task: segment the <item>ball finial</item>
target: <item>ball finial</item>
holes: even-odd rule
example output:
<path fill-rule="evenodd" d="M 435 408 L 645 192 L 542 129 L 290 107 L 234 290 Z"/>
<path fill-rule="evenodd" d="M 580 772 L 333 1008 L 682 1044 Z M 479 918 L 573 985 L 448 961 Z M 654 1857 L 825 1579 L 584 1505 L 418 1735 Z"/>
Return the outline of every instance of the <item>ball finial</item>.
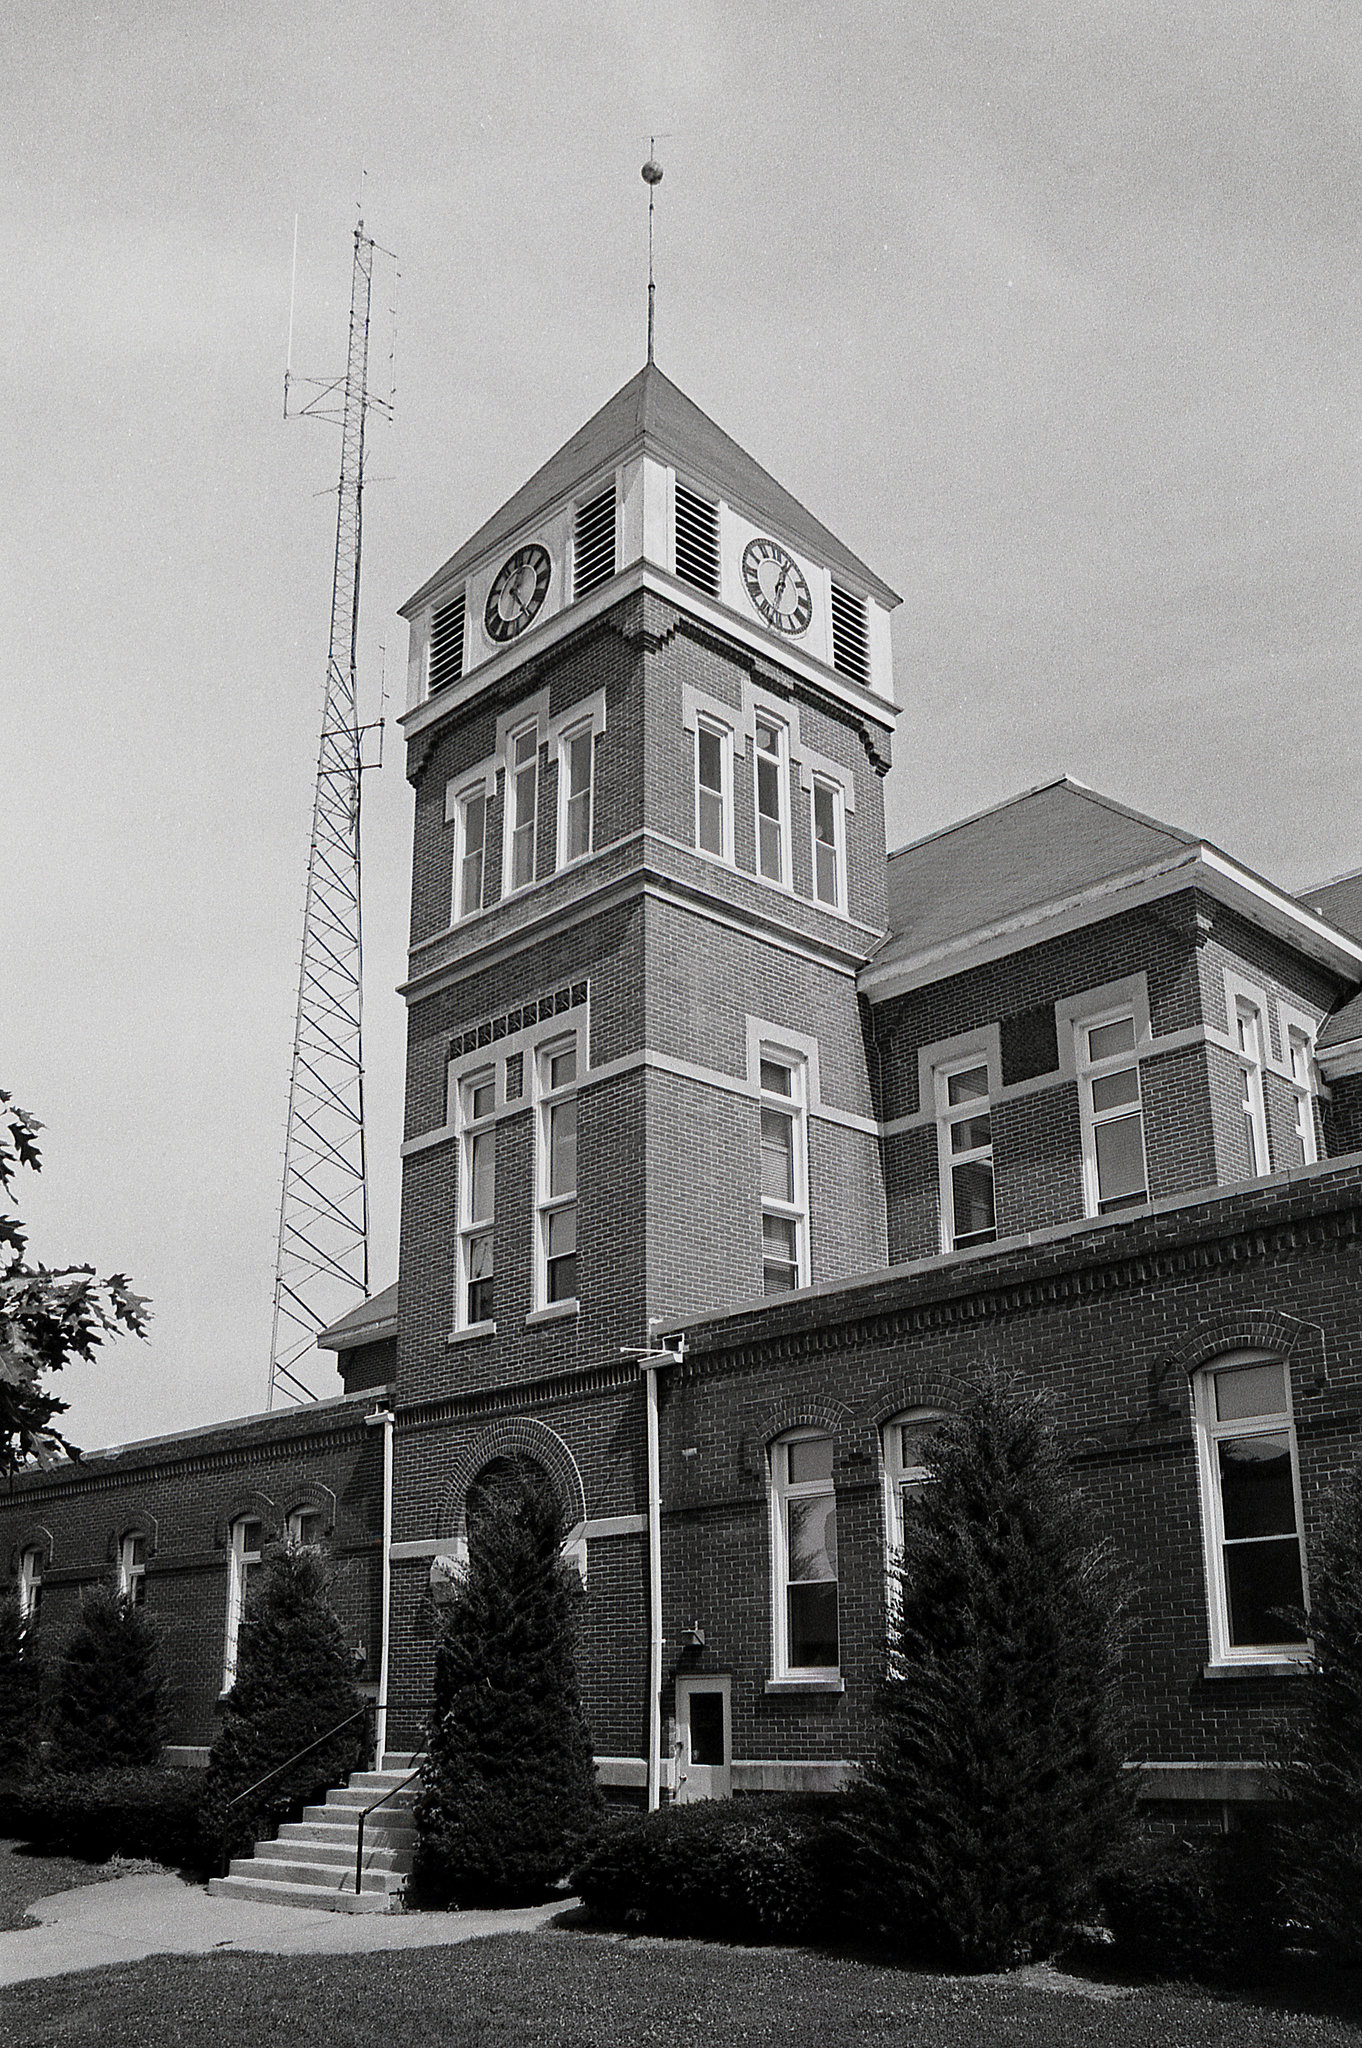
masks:
<path fill-rule="evenodd" d="M 660 183 L 663 177 L 662 167 L 651 157 L 642 167 L 641 176 L 648 185 L 654 186 Z"/>

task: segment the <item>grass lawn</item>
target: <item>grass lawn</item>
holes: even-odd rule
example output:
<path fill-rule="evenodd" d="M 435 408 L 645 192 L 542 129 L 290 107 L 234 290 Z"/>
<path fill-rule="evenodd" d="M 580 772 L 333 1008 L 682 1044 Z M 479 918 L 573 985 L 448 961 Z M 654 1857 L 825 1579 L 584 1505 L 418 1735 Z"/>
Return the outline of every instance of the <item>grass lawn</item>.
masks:
<path fill-rule="evenodd" d="M 1362 2000 L 1344 1979 L 1348 2012 L 1321 1986 L 1312 1998 L 1229 1999 L 1167 1989 L 1140 1989 L 1113 2001 L 1022 1987 L 1006 1980 L 951 1979 L 811 1953 L 554 1932 L 537 1936 L 511 1935 L 444 1949 L 351 1956 L 278 1957 L 223 1954 L 200 1958 L 169 1958 L 14 1987 L 5 1994 L 1 2032 L 8 2048 L 50 2048 L 69 2041 L 88 2048 L 264 2048 L 313 2040 L 338 2048 L 389 2042 L 408 2048 L 622 2048 L 743 2048 L 760 2042 L 786 2048 L 829 2048 L 829 2044 L 892 2048 L 1353 2048 L 1362 2043 Z"/>
<path fill-rule="evenodd" d="M 104 1881 L 116 1874 L 116 1866 L 100 1865 L 61 1856 L 35 1855 L 13 1840 L 2 1840 L 0 1844 L 0 1931 L 24 1926 L 27 1909 L 37 1899 L 90 1883 Z"/>

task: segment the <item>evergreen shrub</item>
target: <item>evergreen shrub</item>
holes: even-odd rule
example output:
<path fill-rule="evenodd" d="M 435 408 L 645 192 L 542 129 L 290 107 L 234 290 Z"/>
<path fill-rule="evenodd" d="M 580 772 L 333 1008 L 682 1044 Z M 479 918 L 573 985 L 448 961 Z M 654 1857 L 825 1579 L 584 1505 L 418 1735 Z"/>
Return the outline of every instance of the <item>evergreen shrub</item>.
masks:
<path fill-rule="evenodd" d="M 362 1699 L 355 1684 L 353 1656 L 331 1602 L 329 1563 L 321 1548 L 284 1543 L 270 1549 L 251 1578 L 239 1633 L 236 1679 L 224 1705 L 222 1726 L 213 1745 L 203 1787 L 202 1821 L 205 1837 L 216 1842 L 223 1857 L 240 1854 L 348 1778 L 364 1762 L 368 1738 Z M 236 1805 L 237 1797 L 334 1729 L 337 1733 Z"/>
<path fill-rule="evenodd" d="M 35 1758 L 38 1743 L 41 1670 L 35 1634 L 19 1603 L 18 1593 L 11 1589 L 0 1592 L 0 1786 L 25 1778 Z"/>
<path fill-rule="evenodd" d="M 468 1569 L 448 1610 L 436 1651 L 433 1703 L 416 1817 L 415 1893 L 423 1903 L 465 1906 L 525 1902 L 546 1896 L 595 1834 L 602 1810 L 590 1738 L 578 1690 L 575 1659 L 580 1580 L 561 1555 L 562 1519 L 548 1485 L 510 1468 L 470 1520 Z"/>
<path fill-rule="evenodd" d="M 149 1858 L 170 1866 L 207 1867 L 198 1821 L 201 1772 L 143 1767 L 65 1773 L 43 1770 L 26 1784 L 11 1789 L 3 1801 L 4 1826 L 15 1836 L 47 1854 L 67 1854 L 100 1863 L 113 1855 Z"/>
<path fill-rule="evenodd" d="M 1098 1871 L 1127 1826 L 1126 1740 L 1116 1686 L 1122 1644 L 1123 1584 L 1068 1471 L 1043 1398 L 996 1376 L 977 1386 L 963 1412 L 939 1425 L 923 1444 L 929 1479 L 905 1510 L 905 1542 L 895 1576 L 879 1743 L 853 1805 L 861 1866 L 860 1913 L 864 1927 L 909 1954 L 966 1968 L 996 1969 L 1053 1952 L 1087 1908 Z"/>
<path fill-rule="evenodd" d="M 156 1764 L 164 1738 L 168 1683 L 161 1666 L 159 1629 L 146 1610 L 112 1589 L 101 1588 L 84 1598 L 79 1620 L 62 1657 L 50 1725 L 47 1761 L 57 1773 L 88 1772 Z"/>
<path fill-rule="evenodd" d="M 1137 1839 L 1101 1875 L 1097 1891 L 1119 1963 L 1151 1977 L 1217 1982 L 1260 1970 L 1281 1948 L 1281 1928 L 1276 1914 L 1277 1892 L 1267 1831 L 1255 1828 L 1223 1834 Z"/>
<path fill-rule="evenodd" d="M 612 1924 L 641 1932 L 753 1942 L 833 1939 L 840 1930 L 846 1859 L 845 1800 L 839 1795 L 763 1796 L 669 1806 L 647 1815 L 632 1814 L 610 1826 L 594 1850 L 572 1872 L 572 1886 L 595 1915 Z"/>

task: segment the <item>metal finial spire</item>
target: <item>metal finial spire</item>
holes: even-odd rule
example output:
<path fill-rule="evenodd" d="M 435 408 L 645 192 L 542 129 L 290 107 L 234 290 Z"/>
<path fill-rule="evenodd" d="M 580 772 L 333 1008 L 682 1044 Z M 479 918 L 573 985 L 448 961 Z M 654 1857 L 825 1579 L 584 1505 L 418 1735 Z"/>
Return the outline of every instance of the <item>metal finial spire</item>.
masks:
<path fill-rule="evenodd" d="M 648 216 L 649 230 L 648 313 L 647 346 L 647 360 L 650 365 L 654 360 L 654 324 L 655 290 L 653 254 L 654 242 L 654 204 L 655 188 L 662 180 L 663 172 L 654 155 L 655 137 L 650 137 L 650 154 L 640 173 L 649 189 Z"/>

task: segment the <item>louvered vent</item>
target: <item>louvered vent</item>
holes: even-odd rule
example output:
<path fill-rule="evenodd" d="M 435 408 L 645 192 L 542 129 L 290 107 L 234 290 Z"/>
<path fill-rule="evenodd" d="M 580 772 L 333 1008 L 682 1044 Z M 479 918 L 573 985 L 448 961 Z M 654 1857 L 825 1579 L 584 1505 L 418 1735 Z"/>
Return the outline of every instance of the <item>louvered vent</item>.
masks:
<path fill-rule="evenodd" d="M 836 670 L 863 685 L 869 685 L 870 670 L 866 608 L 864 602 L 832 581 L 831 587 L 831 605 L 833 636 L 833 664 Z"/>
<path fill-rule="evenodd" d="M 431 695 L 462 677 L 466 595 L 462 589 L 455 598 L 435 610 L 432 618 L 428 667 L 428 688 Z"/>
<path fill-rule="evenodd" d="M 615 487 L 613 481 L 608 488 L 577 509 L 574 527 L 574 597 L 579 599 L 606 582 L 615 574 Z"/>
<path fill-rule="evenodd" d="M 719 591 L 718 507 L 678 482 L 675 493 L 675 572 L 678 577 L 710 595 L 717 596 Z"/>

